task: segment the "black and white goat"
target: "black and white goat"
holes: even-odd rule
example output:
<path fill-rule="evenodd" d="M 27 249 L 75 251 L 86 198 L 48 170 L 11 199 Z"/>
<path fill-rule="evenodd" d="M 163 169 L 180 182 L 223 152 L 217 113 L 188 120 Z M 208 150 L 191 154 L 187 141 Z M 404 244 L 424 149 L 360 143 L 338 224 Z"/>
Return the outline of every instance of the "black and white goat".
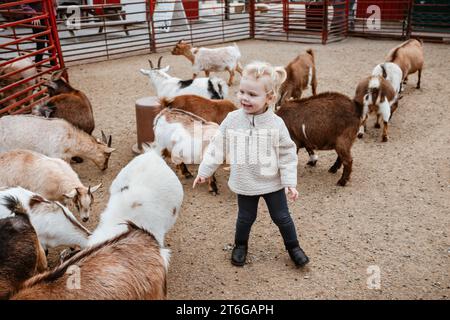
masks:
<path fill-rule="evenodd" d="M 173 77 L 166 73 L 170 70 L 170 66 L 168 66 L 161 68 L 161 58 L 160 56 L 157 67 L 154 67 L 152 62 L 149 59 L 150 69 L 140 69 L 141 73 L 148 76 L 156 91 L 158 97 L 164 97 L 170 99 L 180 95 L 184 95 L 189 94 L 201 96 L 210 99 L 226 99 L 228 92 L 228 86 L 225 81 L 217 77 L 205 78 L 199 78 L 187 80 L 182 80 L 179 78 Z"/>

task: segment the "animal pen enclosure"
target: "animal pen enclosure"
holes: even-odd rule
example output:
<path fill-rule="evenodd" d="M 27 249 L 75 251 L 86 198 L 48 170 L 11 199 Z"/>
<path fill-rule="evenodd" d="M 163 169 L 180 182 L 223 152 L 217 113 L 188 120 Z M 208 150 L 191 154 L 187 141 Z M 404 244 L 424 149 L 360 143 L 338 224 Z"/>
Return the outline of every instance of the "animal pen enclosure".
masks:
<path fill-rule="evenodd" d="M 0 5 L 0 16 L 2 20 L 0 26 L 0 114 L 24 112 L 45 98 L 46 89 L 42 88 L 43 81 L 41 77 L 63 67 L 64 66 L 55 17 L 51 0 L 23 0 L 21 1 L 3 1 Z"/>
<path fill-rule="evenodd" d="M 417 36 L 429 40 L 446 41 L 450 33 L 450 3 L 439 0 L 422 1 L 412 0 L 383 1 L 379 0 L 291 1 L 287 0 L 263 1 L 249 0 L 244 3 L 231 0 L 170 0 L 162 1 L 150 0 L 78 1 L 26 0 L 16 1 L 10 0 L 0 3 L 0 66 L 4 72 L 0 75 L 2 86 L 0 90 L 0 114 L 27 111 L 44 97 L 45 91 L 42 87 L 42 78 L 54 71 L 63 67 L 65 63 L 72 64 L 116 58 L 128 55 L 151 53 L 165 51 L 182 39 L 198 46 L 249 39 L 324 44 L 341 40 L 349 36 L 380 38 L 386 37 L 404 39 Z M 33 65 L 27 65 L 26 69 L 5 72 L 13 63 L 30 58 L 35 61 Z M 35 69 L 39 72 L 24 78 L 17 76 Z M 378 26 L 371 25 L 378 9 Z M 10 81 L 16 75 L 16 81 Z"/>

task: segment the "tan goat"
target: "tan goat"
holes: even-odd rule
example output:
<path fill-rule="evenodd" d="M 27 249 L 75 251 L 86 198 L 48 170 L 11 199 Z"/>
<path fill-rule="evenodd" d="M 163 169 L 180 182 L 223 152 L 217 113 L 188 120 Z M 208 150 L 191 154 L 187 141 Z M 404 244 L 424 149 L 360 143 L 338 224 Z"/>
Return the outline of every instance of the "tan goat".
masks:
<path fill-rule="evenodd" d="M 280 99 L 277 105 L 281 105 L 291 98 L 296 99 L 300 99 L 302 95 L 302 91 L 311 86 L 313 96 L 316 96 L 317 87 L 317 83 L 314 53 L 312 49 L 308 49 L 305 53 L 299 55 L 285 67 L 287 78 L 280 87 Z"/>
<path fill-rule="evenodd" d="M 405 85 L 408 79 L 408 75 L 418 72 L 418 80 L 416 88 L 419 89 L 421 82 L 421 76 L 424 63 L 424 59 L 423 44 L 422 40 L 418 39 L 411 39 L 406 41 L 400 45 L 392 49 L 389 53 L 386 59 L 387 62 L 392 62 L 398 65 L 401 69 L 403 73 L 403 82 Z"/>
<path fill-rule="evenodd" d="M 41 195 L 45 198 L 52 201 L 59 201 L 68 204 L 72 204 L 79 212 L 83 221 L 87 221 L 89 217 L 91 207 L 94 200 L 93 193 L 98 190 L 101 184 L 85 187 L 76 173 L 67 162 L 57 158 L 51 158 L 33 151 L 16 149 L 11 151 L 0 154 L 0 185 L 9 186 L 19 186 Z"/>

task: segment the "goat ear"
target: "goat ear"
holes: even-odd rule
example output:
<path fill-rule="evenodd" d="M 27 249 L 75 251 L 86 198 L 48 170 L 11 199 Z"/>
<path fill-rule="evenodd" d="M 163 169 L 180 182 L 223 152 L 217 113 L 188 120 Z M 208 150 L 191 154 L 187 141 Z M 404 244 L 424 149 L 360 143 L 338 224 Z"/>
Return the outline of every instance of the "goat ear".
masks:
<path fill-rule="evenodd" d="M 149 75 L 150 74 L 150 70 L 142 69 L 140 69 L 140 72 L 145 75 Z"/>
<path fill-rule="evenodd" d="M 161 71 L 165 72 L 166 73 L 169 71 L 170 67 L 170 65 L 167 66 L 161 69 Z"/>
<path fill-rule="evenodd" d="M 97 191 L 102 185 L 102 183 L 101 183 L 97 185 L 92 187 L 89 186 L 89 193 L 93 193 Z"/>
<path fill-rule="evenodd" d="M 115 151 L 117 149 L 108 147 L 104 150 L 104 152 L 109 154 Z"/>
<path fill-rule="evenodd" d="M 29 203 L 29 207 L 31 208 L 35 205 L 41 203 L 49 203 L 51 202 L 38 195 L 33 195 L 30 199 Z"/>
<path fill-rule="evenodd" d="M 77 194 L 78 193 L 76 189 L 72 189 L 69 193 L 64 194 L 64 197 L 69 199 L 73 199 Z"/>

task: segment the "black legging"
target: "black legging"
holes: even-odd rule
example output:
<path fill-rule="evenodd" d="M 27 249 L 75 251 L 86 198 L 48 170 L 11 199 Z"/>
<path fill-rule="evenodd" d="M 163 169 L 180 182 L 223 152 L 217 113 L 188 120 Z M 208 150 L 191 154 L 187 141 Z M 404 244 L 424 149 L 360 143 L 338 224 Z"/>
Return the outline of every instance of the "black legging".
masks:
<path fill-rule="evenodd" d="M 283 238 L 286 249 L 290 249 L 299 246 L 298 240 L 294 223 L 292 219 L 288 208 L 286 196 L 284 189 L 278 191 L 262 195 L 251 196 L 239 195 L 238 193 L 238 215 L 236 225 L 235 243 L 239 245 L 247 245 L 252 225 L 256 219 L 258 203 L 260 197 L 263 197 L 267 205 L 272 220 L 278 227 Z"/>
<path fill-rule="evenodd" d="M 48 41 L 48 39 L 47 35 L 42 35 L 44 36 L 40 36 L 36 37 L 36 40 L 43 40 L 41 41 L 36 41 L 36 50 L 40 50 L 46 47 L 46 42 L 43 41 Z M 37 63 L 43 60 L 43 53 L 40 53 L 35 55 L 35 63 Z M 33 34 L 37 34 L 44 31 L 44 29 L 40 28 L 32 28 Z M 42 19 L 41 21 L 41 25 L 43 25 L 44 21 Z"/>

